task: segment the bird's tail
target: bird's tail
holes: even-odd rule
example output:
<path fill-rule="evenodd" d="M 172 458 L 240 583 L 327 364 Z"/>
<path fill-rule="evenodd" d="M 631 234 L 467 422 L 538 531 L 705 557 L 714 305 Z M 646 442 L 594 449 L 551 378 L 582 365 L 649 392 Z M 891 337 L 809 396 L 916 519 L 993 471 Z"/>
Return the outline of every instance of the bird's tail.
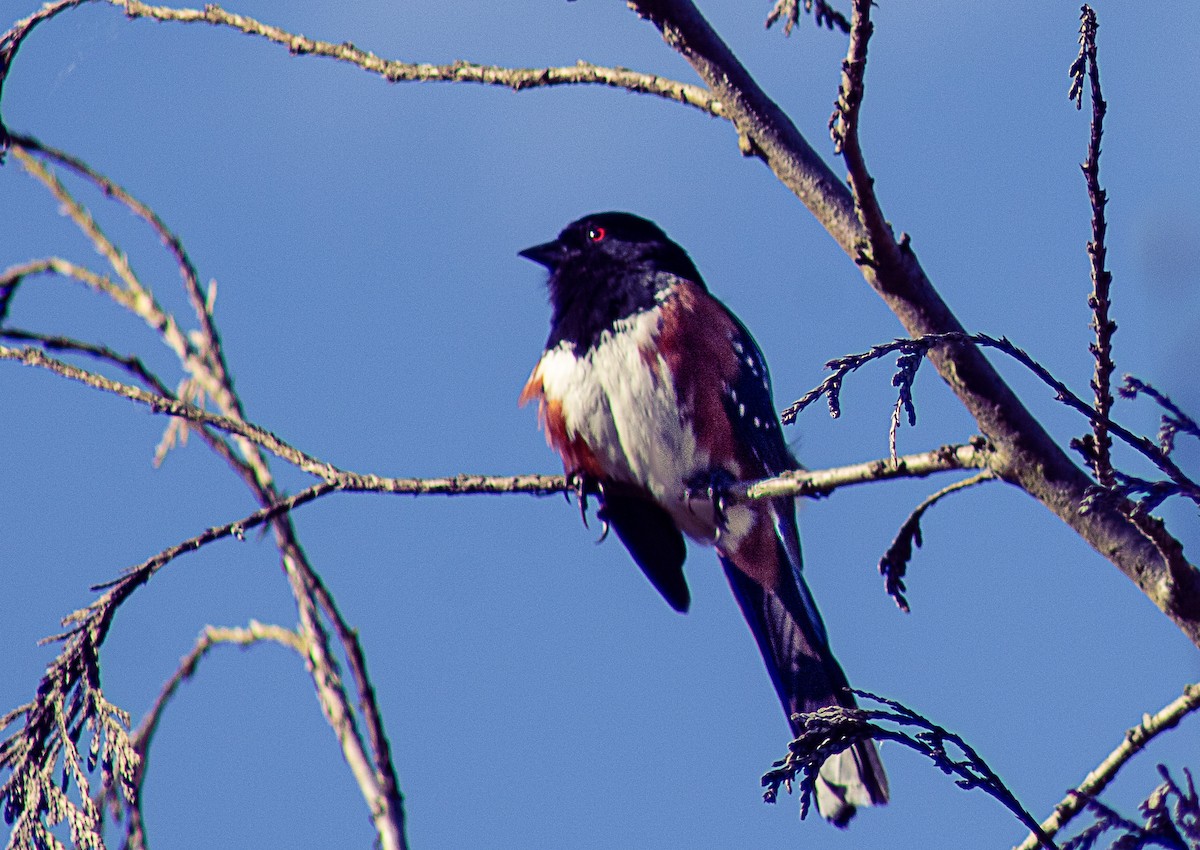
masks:
<path fill-rule="evenodd" d="M 856 705 L 845 675 L 830 649 L 824 625 L 800 570 L 800 552 L 791 500 L 774 500 L 770 510 L 761 512 L 751 533 L 734 552 L 721 551 L 721 561 L 735 595 L 758 644 L 794 734 L 799 734 L 799 727 L 790 716 L 834 705 L 850 707 Z M 886 804 L 889 796 L 887 778 L 873 741 L 862 741 L 825 761 L 815 786 L 819 814 L 839 826 L 845 826 L 859 806 Z"/>

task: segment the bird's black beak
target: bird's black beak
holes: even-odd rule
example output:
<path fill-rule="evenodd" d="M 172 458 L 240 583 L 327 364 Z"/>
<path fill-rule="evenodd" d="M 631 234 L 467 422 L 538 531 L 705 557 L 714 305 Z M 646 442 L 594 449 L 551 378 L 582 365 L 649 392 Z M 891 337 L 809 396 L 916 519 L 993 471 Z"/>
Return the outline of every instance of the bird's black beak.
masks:
<path fill-rule="evenodd" d="M 564 257 L 565 252 L 564 247 L 558 240 L 530 247 L 520 251 L 519 255 L 542 265 L 551 270 L 555 269 Z"/>

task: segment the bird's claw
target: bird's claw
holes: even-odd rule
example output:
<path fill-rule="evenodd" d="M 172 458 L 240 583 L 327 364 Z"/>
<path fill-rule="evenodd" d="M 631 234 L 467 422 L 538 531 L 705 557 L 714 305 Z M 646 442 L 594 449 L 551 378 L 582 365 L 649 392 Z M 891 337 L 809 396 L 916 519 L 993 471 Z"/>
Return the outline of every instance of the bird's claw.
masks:
<path fill-rule="evenodd" d="M 727 510 L 734 502 L 730 492 L 730 486 L 734 480 L 732 476 L 724 470 L 720 469 L 698 474 L 685 482 L 685 501 L 690 512 L 692 499 L 702 499 L 711 504 L 715 528 L 714 543 L 719 542 L 728 524 L 728 515 Z"/>
<path fill-rule="evenodd" d="M 602 505 L 604 498 L 604 488 L 600 480 L 581 470 L 576 470 L 566 475 L 567 490 L 563 492 L 569 502 L 572 491 L 575 494 L 579 508 L 581 520 L 585 528 L 589 528 L 587 514 L 590 494 L 598 495 Z M 602 522 L 601 534 L 596 543 L 602 542 L 607 537 L 610 526 L 601 509 L 598 515 Z"/>
<path fill-rule="evenodd" d="M 598 545 L 603 542 L 608 537 L 611 527 L 609 521 L 605 516 L 598 514 L 598 515 L 602 522 L 601 534 L 595 542 Z"/>

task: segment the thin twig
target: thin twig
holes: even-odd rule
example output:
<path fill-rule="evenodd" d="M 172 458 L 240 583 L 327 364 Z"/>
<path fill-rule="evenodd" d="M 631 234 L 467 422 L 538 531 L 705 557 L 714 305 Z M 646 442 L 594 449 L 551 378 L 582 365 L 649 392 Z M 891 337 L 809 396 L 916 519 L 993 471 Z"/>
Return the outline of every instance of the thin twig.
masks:
<path fill-rule="evenodd" d="M 16 22 L 0 39 L 0 94 L 1 94 L 16 55 L 23 41 L 37 25 L 50 19 L 62 12 L 78 5 L 87 0 L 58 0 L 58 2 L 45 4 L 41 9 L 28 17 Z M 0 163 L 9 145 L 8 132 L 0 120 Z"/>
<path fill-rule="evenodd" d="M 307 658 L 307 649 L 303 638 L 298 632 L 275 625 L 267 625 L 252 620 L 246 628 L 238 628 L 207 626 L 175 672 L 162 687 L 158 696 L 131 738 L 131 744 L 141 758 L 133 782 L 135 790 L 134 798 L 122 806 L 120 798 L 110 789 L 105 790 L 104 798 L 119 812 L 123 810 L 126 816 L 126 848 L 144 848 L 146 844 L 142 798 L 142 791 L 147 773 L 150 746 L 166 707 L 183 683 L 194 675 L 199 662 L 217 645 L 233 644 L 244 648 L 262 642 L 273 642 L 291 649 L 302 658 Z"/>
<path fill-rule="evenodd" d="M 226 432 L 240 436 L 264 448 L 305 471 L 328 479 L 337 476 L 339 470 L 321 462 L 290 446 L 269 432 L 250 424 L 209 412 L 176 398 L 167 397 L 105 377 L 49 356 L 37 347 L 11 348 L 0 344 L 0 359 L 14 360 L 28 366 L 45 369 L 61 376 L 122 397 L 147 406 L 153 411 L 212 426 Z"/>
<path fill-rule="evenodd" d="M 802 470 L 787 472 L 773 478 L 731 487 L 728 494 L 734 498 L 758 499 L 785 496 L 826 496 L 838 488 L 864 483 L 902 478 L 923 478 L 937 472 L 987 468 L 992 456 L 992 449 L 983 438 L 974 438 L 968 444 L 943 446 L 931 451 L 849 465 L 823 470 Z"/>
<path fill-rule="evenodd" d="M 901 262 L 899 248 L 874 191 L 874 180 L 868 170 L 859 135 L 860 112 L 865 93 L 864 80 L 870 39 L 875 28 L 870 18 L 872 0 L 853 0 L 847 56 L 843 61 L 838 97 L 829 125 L 835 152 L 843 155 L 848 171 L 848 183 L 854 203 L 856 215 L 866 237 L 865 243 L 859 246 L 856 262 L 876 272 L 882 265 L 895 266 Z"/>
<path fill-rule="evenodd" d="M 81 160 L 65 152 L 44 144 L 35 138 L 20 134 L 11 134 L 12 142 L 23 149 L 33 151 L 60 164 L 92 183 L 106 195 L 120 202 L 150 226 L 171 254 L 180 270 L 186 293 L 200 323 L 210 367 L 218 383 L 224 386 L 230 384 L 227 365 L 218 333 L 212 321 L 210 298 L 202 292 L 197 271 L 178 236 L 172 232 L 154 211 L 130 194 L 121 186 L 93 169 Z M 231 394 L 231 401 L 239 416 L 245 417 L 240 401 L 235 394 Z"/>
<path fill-rule="evenodd" d="M 1091 269 L 1092 290 L 1088 298 L 1088 305 L 1092 312 L 1091 326 L 1097 338 L 1088 346 L 1095 360 L 1094 373 L 1091 383 L 1094 394 L 1094 406 L 1099 418 L 1094 421 L 1090 456 L 1093 469 L 1099 485 L 1112 489 L 1115 479 L 1111 458 L 1112 441 L 1106 424 L 1113 404 L 1111 385 L 1115 367 L 1112 357 L 1112 339 L 1117 326 L 1110 316 L 1111 301 L 1110 294 L 1112 275 L 1106 268 L 1106 213 L 1107 196 L 1099 181 L 1101 145 L 1106 104 L 1102 94 L 1097 57 L 1096 37 L 1098 25 L 1095 13 L 1088 5 L 1083 5 L 1081 14 L 1080 52 L 1070 71 L 1073 80 L 1071 96 L 1076 100 L 1077 108 L 1081 107 L 1084 78 L 1090 78 L 1092 110 L 1087 158 L 1081 167 L 1085 178 L 1092 215 L 1091 221 L 1092 237 L 1087 246 Z"/>
<path fill-rule="evenodd" d="M 946 486 L 927 497 L 913 510 L 901 526 L 895 538 L 880 560 L 878 567 L 880 573 L 885 579 L 885 589 L 902 611 L 909 614 L 910 608 L 905 593 L 906 589 L 904 581 L 908 565 L 914 555 L 914 547 L 922 546 L 922 533 L 920 523 L 925 513 L 942 499 L 954 493 L 997 478 L 990 468 L 985 468 L 979 473 Z"/>
<path fill-rule="evenodd" d="M 1088 800 L 1102 793 L 1124 765 L 1158 735 L 1175 727 L 1185 716 L 1200 709 L 1200 683 L 1185 686 L 1183 694 L 1153 715 L 1144 715 L 1140 723 L 1127 731 L 1122 742 L 1074 789 L 1056 806 L 1053 813 L 1041 823 L 1041 829 L 1046 835 L 1054 836 L 1085 808 Z M 1031 835 L 1014 850 L 1035 850 L 1038 841 Z"/>
<path fill-rule="evenodd" d="M 1147 395 L 1166 411 L 1162 418 L 1158 435 L 1160 450 L 1169 455 L 1174 449 L 1176 434 L 1184 433 L 1200 440 L 1200 428 L 1195 419 L 1180 409 L 1168 396 L 1149 384 L 1130 375 L 1125 375 L 1118 391 L 1123 397 L 1132 399 L 1141 394 Z"/>
<path fill-rule="evenodd" d="M 78 353 L 118 366 L 146 385 L 155 393 L 169 398 L 173 393 L 160 378 L 148 369 L 140 358 L 134 355 L 123 355 L 106 346 L 89 343 L 71 338 L 37 333 L 10 327 L 0 330 L 0 338 L 7 339 L 18 342 L 35 342 L 47 350 Z"/>

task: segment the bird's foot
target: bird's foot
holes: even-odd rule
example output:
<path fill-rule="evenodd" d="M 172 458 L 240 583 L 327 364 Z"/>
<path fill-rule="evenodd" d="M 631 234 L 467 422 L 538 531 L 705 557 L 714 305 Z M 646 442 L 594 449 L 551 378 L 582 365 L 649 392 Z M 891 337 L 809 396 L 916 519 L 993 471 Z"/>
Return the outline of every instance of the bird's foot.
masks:
<path fill-rule="evenodd" d="M 729 472 L 723 469 L 716 469 L 698 473 L 685 481 L 685 501 L 689 510 L 694 499 L 701 499 L 711 504 L 715 526 L 714 543 L 719 542 L 727 524 L 727 509 L 733 505 L 735 501 L 730 492 L 735 479 Z"/>
<path fill-rule="evenodd" d="M 576 496 L 581 518 L 585 528 L 589 527 L 587 513 L 590 495 L 595 495 L 599 497 L 601 507 L 596 514 L 602 523 L 601 534 L 596 543 L 603 542 L 608 535 L 610 526 L 603 509 L 604 497 L 604 489 L 603 482 L 598 478 L 582 470 L 576 470 L 567 474 L 566 481 L 568 489 L 563 493 L 569 502 L 572 492 Z"/>

